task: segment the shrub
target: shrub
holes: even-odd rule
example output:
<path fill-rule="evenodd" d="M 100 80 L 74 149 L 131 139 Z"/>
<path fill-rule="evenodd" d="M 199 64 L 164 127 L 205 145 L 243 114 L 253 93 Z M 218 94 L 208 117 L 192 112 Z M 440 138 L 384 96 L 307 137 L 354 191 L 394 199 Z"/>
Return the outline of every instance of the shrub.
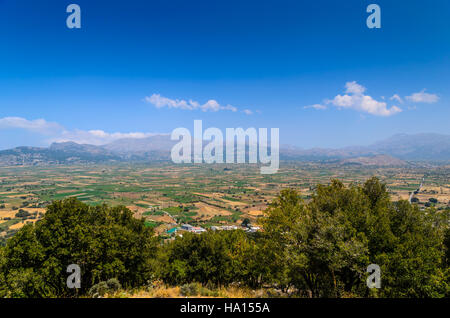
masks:
<path fill-rule="evenodd" d="M 108 293 L 112 293 L 117 292 L 120 288 L 121 290 L 121 285 L 119 281 L 115 278 L 112 278 L 107 281 L 103 281 L 99 283 L 94 285 L 89 289 L 88 294 L 89 295 L 94 298 L 101 297 Z"/>
<path fill-rule="evenodd" d="M 99 283 L 94 285 L 90 288 L 88 293 L 91 297 L 95 298 L 99 297 L 103 297 L 109 290 L 108 283 L 103 281 Z"/>
<path fill-rule="evenodd" d="M 180 294 L 183 296 L 195 296 L 199 295 L 201 285 L 198 283 L 188 283 L 190 284 L 185 284 L 180 287 Z"/>
<path fill-rule="evenodd" d="M 18 209 L 20 210 L 15 214 L 15 217 L 20 218 L 26 218 L 31 215 L 28 211 L 22 209 Z"/>
<path fill-rule="evenodd" d="M 106 282 L 109 290 L 113 291 L 117 291 L 122 288 L 122 287 L 118 279 L 114 278 L 110 279 Z"/>

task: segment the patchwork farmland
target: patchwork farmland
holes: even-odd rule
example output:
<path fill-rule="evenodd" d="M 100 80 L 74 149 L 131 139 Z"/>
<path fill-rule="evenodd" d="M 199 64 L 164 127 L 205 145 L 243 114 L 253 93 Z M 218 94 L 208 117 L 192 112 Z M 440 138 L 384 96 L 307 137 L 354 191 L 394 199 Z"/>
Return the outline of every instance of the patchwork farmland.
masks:
<path fill-rule="evenodd" d="M 257 224 L 268 204 L 283 188 L 296 188 L 306 201 L 311 197 L 317 184 L 327 184 L 335 177 L 347 184 L 354 183 L 361 183 L 373 175 L 377 176 L 386 183 L 394 200 L 406 199 L 419 187 L 421 180 L 425 177 L 423 187 L 413 198 L 413 202 L 422 206 L 434 206 L 438 209 L 449 208 L 450 192 L 450 167 L 446 166 L 405 168 L 341 166 L 308 162 L 287 162 L 282 164 L 278 174 L 270 175 L 261 175 L 257 165 L 177 165 L 166 163 L 158 163 L 143 165 L 104 165 L 25 167 L 20 166 L 8 167 L 0 167 L 0 239 L 4 240 L 12 235 L 26 223 L 38 221 L 44 215 L 46 206 L 54 200 L 74 197 L 90 205 L 99 205 L 105 203 L 112 205 L 123 205 L 129 208 L 137 218 L 144 218 L 147 225 L 153 227 L 158 235 L 166 235 L 167 230 L 185 223 L 201 226 L 206 228 L 219 225 L 240 225 L 246 218 L 253 224 Z"/>

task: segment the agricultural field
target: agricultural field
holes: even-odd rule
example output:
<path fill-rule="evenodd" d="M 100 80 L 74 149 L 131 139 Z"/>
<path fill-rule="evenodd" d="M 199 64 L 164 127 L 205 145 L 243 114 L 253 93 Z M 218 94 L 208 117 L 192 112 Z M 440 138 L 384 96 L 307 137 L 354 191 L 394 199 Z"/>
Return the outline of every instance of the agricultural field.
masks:
<path fill-rule="evenodd" d="M 54 200 L 74 197 L 90 205 L 99 205 L 105 203 L 112 205 L 123 205 L 129 208 L 137 218 L 144 218 L 147 225 L 155 228 L 156 234 L 163 235 L 169 229 L 184 223 L 201 226 L 207 228 L 214 225 L 240 225 L 245 218 L 256 224 L 271 200 L 284 188 L 296 188 L 306 201 L 310 198 L 317 184 L 328 184 L 333 177 L 339 179 L 346 184 L 363 182 L 374 174 L 387 184 L 393 200 L 408 200 L 411 193 L 417 190 L 424 177 L 423 187 L 413 197 L 413 202 L 422 207 L 431 206 L 441 209 L 450 207 L 450 166 L 423 167 L 419 166 L 401 168 L 348 166 L 301 162 L 287 162 L 282 164 L 278 173 L 273 175 L 261 175 L 257 165 L 177 165 L 166 163 L 139 165 L 122 164 L 118 165 L 57 166 L 37 167 L 0 167 L 0 238 L 4 239 L 11 236 L 26 223 L 38 221 L 44 215 L 46 206 Z"/>

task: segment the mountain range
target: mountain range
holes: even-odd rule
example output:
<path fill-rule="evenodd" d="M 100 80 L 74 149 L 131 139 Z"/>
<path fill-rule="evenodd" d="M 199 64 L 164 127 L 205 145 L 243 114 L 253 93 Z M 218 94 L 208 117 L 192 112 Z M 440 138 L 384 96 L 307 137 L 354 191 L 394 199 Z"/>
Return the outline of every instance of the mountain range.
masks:
<path fill-rule="evenodd" d="M 35 165 L 58 164 L 103 163 L 134 161 L 138 162 L 159 161 L 165 161 L 170 160 L 170 151 L 177 142 L 170 139 L 170 135 L 156 135 L 145 138 L 139 139 L 120 139 L 108 144 L 100 146 L 70 142 L 53 143 L 48 148 L 34 147 L 21 147 L 0 151 L 0 165 Z M 293 160 L 316 161 L 345 164 L 378 165 L 389 165 L 398 166 L 407 164 L 407 161 L 421 161 L 444 162 L 450 161 L 450 135 L 429 134 L 398 134 L 368 146 L 361 146 L 332 149 L 321 148 L 305 149 L 288 145 L 280 147 L 280 160 Z"/>

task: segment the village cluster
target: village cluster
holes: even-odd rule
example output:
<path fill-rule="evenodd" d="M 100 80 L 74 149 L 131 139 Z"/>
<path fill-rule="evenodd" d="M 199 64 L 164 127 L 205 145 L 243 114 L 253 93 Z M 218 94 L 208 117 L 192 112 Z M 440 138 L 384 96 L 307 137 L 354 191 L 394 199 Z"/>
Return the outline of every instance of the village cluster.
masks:
<path fill-rule="evenodd" d="M 196 234 L 200 234 L 208 231 L 204 228 L 199 226 L 195 226 L 188 224 L 183 224 L 179 227 L 173 227 L 165 232 L 169 235 L 175 235 L 182 236 L 184 232 L 188 232 Z M 235 225 L 226 225 L 222 226 L 212 226 L 209 228 L 213 231 L 225 231 L 236 230 L 241 229 L 248 233 L 254 233 L 261 230 L 261 227 L 251 225 L 239 227 Z"/>

